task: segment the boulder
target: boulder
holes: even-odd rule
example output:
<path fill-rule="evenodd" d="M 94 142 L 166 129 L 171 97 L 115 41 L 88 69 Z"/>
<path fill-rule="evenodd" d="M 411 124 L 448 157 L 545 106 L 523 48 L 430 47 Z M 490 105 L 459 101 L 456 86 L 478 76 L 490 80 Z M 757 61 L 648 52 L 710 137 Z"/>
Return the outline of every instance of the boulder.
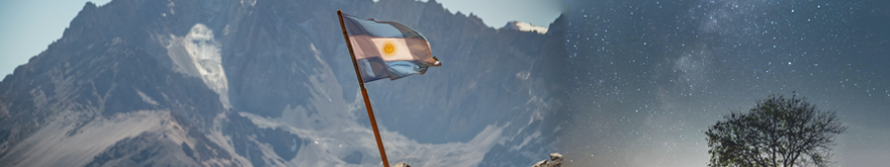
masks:
<path fill-rule="evenodd" d="M 554 153 L 550 154 L 550 160 L 552 161 L 548 162 L 547 160 L 543 160 L 539 162 L 534 164 L 532 167 L 561 167 L 562 159 L 562 155 L 558 153 Z"/>

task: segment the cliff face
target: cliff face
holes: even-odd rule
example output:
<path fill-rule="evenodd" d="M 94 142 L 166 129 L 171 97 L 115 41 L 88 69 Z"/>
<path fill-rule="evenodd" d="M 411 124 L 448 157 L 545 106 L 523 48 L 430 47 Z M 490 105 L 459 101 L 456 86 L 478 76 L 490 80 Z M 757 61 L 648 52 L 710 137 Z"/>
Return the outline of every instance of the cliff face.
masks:
<path fill-rule="evenodd" d="M 431 69 L 425 76 L 415 76 L 393 81 L 378 81 L 367 84 L 390 160 L 430 166 L 522 166 L 530 164 L 536 155 L 549 152 L 557 124 L 563 104 L 564 37 L 561 19 L 557 19 L 546 34 L 486 27 L 478 17 L 459 13 L 452 14 L 435 1 L 421 2 L 408 0 L 260 1 L 184 1 L 116 0 L 100 7 L 87 3 L 59 40 L 0 82 L 0 163 L 12 166 L 121 166 L 173 164 L 239 166 L 282 166 L 377 165 L 379 159 L 358 90 L 354 74 L 335 11 L 339 9 L 356 16 L 401 22 L 424 34 L 444 66 Z"/>

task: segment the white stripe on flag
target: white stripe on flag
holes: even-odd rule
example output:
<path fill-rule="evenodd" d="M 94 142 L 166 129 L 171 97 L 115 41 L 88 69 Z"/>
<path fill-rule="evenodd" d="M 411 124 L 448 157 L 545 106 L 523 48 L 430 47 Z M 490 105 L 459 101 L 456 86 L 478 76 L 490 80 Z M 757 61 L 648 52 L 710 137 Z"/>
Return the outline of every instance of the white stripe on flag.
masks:
<path fill-rule="evenodd" d="M 379 38 L 371 38 L 372 42 L 378 47 L 376 47 L 379 52 L 379 54 L 384 61 L 406 61 L 415 60 L 411 53 L 410 49 L 407 45 L 405 38 L 383 38 L 377 37 Z"/>
<path fill-rule="evenodd" d="M 426 42 L 421 39 L 392 38 L 390 37 L 373 37 L 365 35 L 359 35 L 355 36 L 349 36 L 351 43 L 352 43 L 356 59 L 363 59 L 379 57 L 385 61 L 407 61 L 420 60 L 416 57 L 426 58 L 430 57 L 429 53 L 428 44 L 418 46 L 424 46 L 419 48 L 409 48 L 406 40 L 420 40 L 415 42 Z M 422 55 L 413 55 L 419 53 Z M 411 52 L 419 52 L 413 54 Z"/>

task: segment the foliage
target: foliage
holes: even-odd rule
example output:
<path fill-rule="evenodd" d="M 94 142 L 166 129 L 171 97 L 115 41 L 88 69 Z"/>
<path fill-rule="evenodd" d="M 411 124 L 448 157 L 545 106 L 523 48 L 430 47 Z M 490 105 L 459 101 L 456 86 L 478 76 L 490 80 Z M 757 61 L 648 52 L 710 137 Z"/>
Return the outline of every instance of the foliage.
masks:
<path fill-rule="evenodd" d="M 797 98 L 795 94 L 792 98 L 787 99 L 780 95 L 770 95 L 768 99 L 757 102 L 756 107 L 747 112 L 733 112 L 722 120 L 711 126 L 706 133 L 708 142 L 710 158 L 709 166 L 782 166 L 786 167 L 797 166 L 826 166 L 830 163 L 829 159 L 834 136 L 847 130 L 838 119 L 835 112 L 827 111 L 817 111 L 815 106 L 807 102 L 805 98 Z"/>

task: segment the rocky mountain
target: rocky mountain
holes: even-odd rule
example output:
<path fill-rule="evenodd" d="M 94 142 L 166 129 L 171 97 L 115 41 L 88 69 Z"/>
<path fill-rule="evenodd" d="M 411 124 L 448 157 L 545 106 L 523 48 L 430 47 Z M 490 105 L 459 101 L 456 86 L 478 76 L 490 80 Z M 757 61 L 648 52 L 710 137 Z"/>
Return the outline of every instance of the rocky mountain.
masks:
<path fill-rule="evenodd" d="M 103 6 L 87 3 L 58 40 L 0 82 L 0 166 L 376 166 L 380 160 L 335 11 L 339 9 L 356 16 L 398 21 L 423 33 L 444 65 L 430 70 L 426 74 L 393 81 L 375 81 L 367 84 L 390 161 L 422 166 L 530 166 L 541 155 L 551 152 L 561 127 L 564 93 L 565 48 L 564 19 L 558 18 L 544 34 L 507 28 L 497 29 L 485 26 L 474 14 L 452 13 L 433 0 L 426 2 L 407 0 L 341 0 L 319 1 L 255 0 L 201 1 L 175 0 L 115 0 Z"/>

